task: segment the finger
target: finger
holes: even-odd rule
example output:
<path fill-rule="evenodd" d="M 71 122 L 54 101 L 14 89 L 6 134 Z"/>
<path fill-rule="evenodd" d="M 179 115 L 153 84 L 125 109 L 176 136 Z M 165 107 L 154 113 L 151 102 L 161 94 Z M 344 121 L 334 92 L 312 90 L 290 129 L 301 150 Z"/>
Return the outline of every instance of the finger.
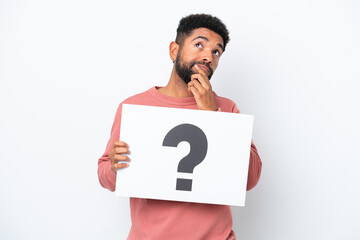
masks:
<path fill-rule="evenodd" d="M 205 89 L 211 89 L 211 86 L 209 78 L 210 70 L 206 71 L 197 64 L 196 63 L 195 68 L 199 73 L 200 74 L 204 77 L 202 82 L 201 82 L 204 86 Z"/>
<path fill-rule="evenodd" d="M 209 72 L 201 67 L 197 64 L 196 63 L 195 68 L 198 72 L 198 73 L 204 77 L 207 81 L 209 81 L 208 76 L 209 76 Z"/>
<path fill-rule="evenodd" d="M 128 161 L 129 163 L 130 159 L 128 156 L 119 154 L 116 154 L 114 157 L 114 162 L 124 161 Z"/>
<path fill-rule="evenodd" d="M 195 79 L 193 82 L 193 86 L 199 93 L 199 94 L 203 95 L 206 93 L 206 89 L 203 87 L 204 86 L 197 81 Z"/>
<path fill-rule="evenodd" d="M 115 153 L 118 154 L 130 154 L 130 152 L 128 148 L 126 147 L 115 147 L 114 150 Z"/>
<path fill-rule="evenodd" d="M 113 166 L 113 168 L 117 170 L 120 169 L 128 167 L 130 165 L 127 163 L 114 163 Z"/>
<path fill-rule="evenodd" d="M 197 82 L 201 84 L 205 90 L 209 90 L 210 88 L 210 83 L 207 77 L 208 76 L 205 76 L 201 74 L 193 74 L 191 77 L 192 80 L 198 80 Z"/>
<path fill-rule="evenodd" d="M 195 88 L 197 87 L 192 86 L 187 89 L 191 92 L 192 92 L 193 96 L 194 94 L 195 99 L 199 98 L 200 96 L 200 92 Z"/>
<path fill-rule="evenodd" d="M 194 84 L 192 80 L 187 84 L 188 88 L 187 90 L 190 92 L 191 92 L 190 89 L 190 88 L 194 86 Z M 197 81 L 196 80 L 196 82 L 197 82 Z"/>
<path fill-rule="evenodd" d="M 124 147 L 129 148 L 129 146 L 126 142 L 122 141 L 115 141 L 113 147 Z"/>
<path fill-rule="evenodd" d="M 206 75 L 206 71 L 197 64 L 194 65 L 194 66 L 196 70 L 197 70 L 199 74 Z"/>
<path fill-rule="evenodd" d="M 191 80 L 197 80 L 200 84 L 203 80 L 204 82 L 203 77 L 201 74 L 197 73 L 191 75 Z"/>

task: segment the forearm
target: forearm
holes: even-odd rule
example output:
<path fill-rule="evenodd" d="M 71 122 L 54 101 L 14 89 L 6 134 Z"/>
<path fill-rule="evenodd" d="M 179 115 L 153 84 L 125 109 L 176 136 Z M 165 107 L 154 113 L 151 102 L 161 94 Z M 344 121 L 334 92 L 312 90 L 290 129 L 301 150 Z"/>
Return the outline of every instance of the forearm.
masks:
<path fill-rule="evenodd" d="M 251 142 L 251 146 L 249 163 L 248 176 L 247 187 L 247 191 L 248 191 L 255 187 L 257 184 L 260 178 L 262 167 L 262 163 L 256 147 L 253 142 L 252 140 Z M 235 104 L 232 109 L 232 112 L 237 113 L 241 113 Z"/>
<path fill-rule="evenodd" d="M 111 191 L 115 191 L 116 179 L 116 173 L 114 173 L 111 169 L 111 165 L 110 160 L 107 156 L 103 156 L 99 159 L 98 164 L 98 176 L 100 184 L 103 187 L 110 190 Z"/>
<path fill-rule="evenodd" d="M 122 106 L 121 104 L 117 110 L 114 121 L 111 131 L 111 135 L 105 150 L 105 152 L 102 156 L 98 161 L 98 175 L 99 181 L 101 186 L 111 191 L 115 191 L 116 179 L 116 173 L 111 170 L 111 162 L 109 156 L 112 147 L 115 141 L 119 140 L 120 131 L 121 113 Z"/>
<path fill-rule="evenodd" d="M 257 151 L 256 147 L 252 141 L 251 143 L 251 147 L 249 163 L 248 176 L 247 187 L 247 191 L 248 191 L 255 187 L 257 184 L 260 178 L 262 167 L 262 163 L 259 155 Z"/>

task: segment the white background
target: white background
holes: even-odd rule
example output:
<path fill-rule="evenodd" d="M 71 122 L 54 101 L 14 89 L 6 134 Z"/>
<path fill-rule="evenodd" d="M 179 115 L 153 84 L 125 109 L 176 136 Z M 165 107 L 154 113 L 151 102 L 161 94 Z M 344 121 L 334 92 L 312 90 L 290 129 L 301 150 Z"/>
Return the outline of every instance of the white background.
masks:
<path fill-rule="evenodd" d="M 83 0 L 47 1 L 0 0 L 0 239 L 125 239 L 130 225 L 128 201 L 100 187 L 97 177 L 97 160 L 104 151 L 118 104 L 127 97 L 156 85 L 165 85 L 169 79 L 172 63 L 168 56 L 168 45 L 175 37 L 175 31 L 180 18 L 190 13 L 206 12 L 216 15 L 226 23 L 230 31 L 231 40 L 211 81 L 216 92 L 235 101 L 242 112 L 255 115 L 253 139 L 263 160 L 263 172 L 258 186 L 247 194 L 246 207 L 233 207 L 234 229 L 239 239 L 359 239 L 360 196 L 359 192 L 360 174 L 359 128 L 360 34 L 360 1 L 343 0 L 205 1 L 87 1 Z"/>

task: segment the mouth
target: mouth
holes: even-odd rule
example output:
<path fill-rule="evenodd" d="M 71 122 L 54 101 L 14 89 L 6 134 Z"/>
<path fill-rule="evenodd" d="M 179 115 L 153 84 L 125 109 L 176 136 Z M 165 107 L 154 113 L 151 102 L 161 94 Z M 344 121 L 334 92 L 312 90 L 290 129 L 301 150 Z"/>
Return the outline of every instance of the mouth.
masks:
<path fill-rule="evenodd" d="M 197 64 L 197 66 L 198 66 L 202 69 L 207 72 L 208 75 L 210 73 L 210 69 L 206 66 L 202 64 Z"/>

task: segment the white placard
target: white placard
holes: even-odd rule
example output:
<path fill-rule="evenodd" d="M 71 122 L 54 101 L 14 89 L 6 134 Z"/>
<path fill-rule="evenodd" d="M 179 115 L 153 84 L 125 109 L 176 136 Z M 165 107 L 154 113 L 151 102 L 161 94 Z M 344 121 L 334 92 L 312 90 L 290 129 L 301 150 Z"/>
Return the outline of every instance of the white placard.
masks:
<path fill-rule="evenodd" d="M 241 206 L 245 206 L 245 200 L 251 142 L 253 121 L 253 116 L 249 115 L 230 113 L 158 107 L 124 104 L 122 110 L 120 140 L 129 143 L 131 153 L 129 156 L 131 160 L 129 167 L 118 171 L 117 175 L 116 194 L 120 196 L 167 200 Z M 191 153 L 196 149 L 200 151 L 206 151 L 206 155 L 200 163 L 194 167 L 193 173 L 186 173 L 178 172 L 179 165 L 189 153 L 191 148 L 189 142 L 183 141 L 173 147 L 164 143 L 165 137 L 172 138 L 183 137 L 189 134 L 196 134 L 191 137 L 193 146 Z M 191 180 L 181 180 L 185 185 L 184 190 L 176 190 L 178 178 Z M 196 132 L 203 132 L 206 138 L 207 150 L 202 146 L 204 142 L 196 139 L 202 134 Z M 177 126 L 176 130 L 168 133 Z"/>

